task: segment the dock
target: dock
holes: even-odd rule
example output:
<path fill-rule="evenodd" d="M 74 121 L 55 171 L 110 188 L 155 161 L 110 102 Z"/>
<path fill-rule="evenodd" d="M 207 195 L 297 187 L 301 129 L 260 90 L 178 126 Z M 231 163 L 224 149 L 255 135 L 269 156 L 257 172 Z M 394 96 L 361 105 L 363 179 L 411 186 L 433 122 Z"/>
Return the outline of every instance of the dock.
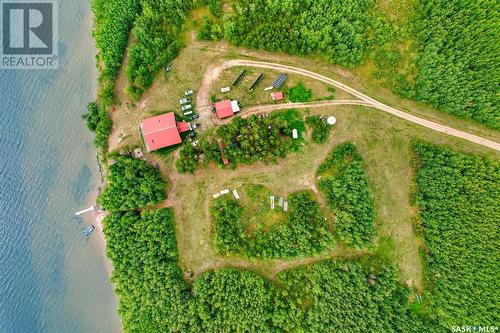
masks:
<path fill-rule="evenodd" d="M 76 211 L 75 216 L 79 216 L 85 213 L 94 211 L 96 208 L 96 206 L 92 206 L 88 208 L 77 212 Z"/>

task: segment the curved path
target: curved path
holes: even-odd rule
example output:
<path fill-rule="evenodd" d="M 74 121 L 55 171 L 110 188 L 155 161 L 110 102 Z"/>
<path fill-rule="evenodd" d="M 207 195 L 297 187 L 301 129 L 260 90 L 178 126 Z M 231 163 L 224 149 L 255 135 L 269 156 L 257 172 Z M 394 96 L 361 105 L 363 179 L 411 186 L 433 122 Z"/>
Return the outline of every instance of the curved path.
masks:
<path fill-rule="evenodd" d="M 224 69 L 238 66 L 242 66 L 263 68 L 302 75 L 315 79 L 343 90 L 358 98 L 360 100 L 338 100 L 318 102 L 302 103 L 293 103 L 265 105 L 248 108 L 244 113 L 244 117 L 251 114 L 264 113 L 279 109 L 300 108 L 311 108 L 324 106 L 341 105 L 360 105 L 374 108 L 430 129 L 472 142 L 495 150 L 500 152 L 500 144 L 494 141 L 463 131 L 418 117 L 386 105 L 340 82 L 314 72 L 299 68 L 275 63 L 267 62 L 244 60 L 229 60 L 208 69 L 203 78 L 201 87 L 198 93 L 197 102 L 199 113 L 203 120 L 209 120 L 212 116 L 209 103 L 209 93 L 212 82 L 221 74 Z"/>

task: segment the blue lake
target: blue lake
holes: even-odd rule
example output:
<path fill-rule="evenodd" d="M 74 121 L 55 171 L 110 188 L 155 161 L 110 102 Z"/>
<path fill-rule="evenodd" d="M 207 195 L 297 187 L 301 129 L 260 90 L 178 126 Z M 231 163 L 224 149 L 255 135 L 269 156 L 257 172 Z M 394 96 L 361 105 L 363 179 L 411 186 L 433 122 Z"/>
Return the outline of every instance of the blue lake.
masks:
<path fill-rule="evenodd" d="M 93 98 L 96 88 L 95 52 L 90 33 L 91 26 L 90 1 L 68 0 L 59 2 L 59 68 L 55 70 L 34 70 L 0 71 L 0 289 L 0 332 L 116 332 L 121 329 L 117 313 L 117 302 L 109 277 L 109 264 L 103 256 L 103 249 L 97 233 L 88 240 L 83 240 L 79 232 L 85 223 L 73 218 L 73 213 L 90 205 L 89 195 L 97 189 L 97 166 L 91 134 L 85 128 L 81 118 L 87 103 Z"/>

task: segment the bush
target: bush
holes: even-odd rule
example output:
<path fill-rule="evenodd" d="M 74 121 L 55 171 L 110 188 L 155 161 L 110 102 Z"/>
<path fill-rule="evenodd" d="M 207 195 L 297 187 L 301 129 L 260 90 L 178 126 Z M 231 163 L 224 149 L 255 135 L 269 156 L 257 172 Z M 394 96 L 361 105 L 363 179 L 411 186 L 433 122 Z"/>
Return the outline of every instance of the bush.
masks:
<path fill-rule="evenodd" d="M 306 122 L 307 124 L 313 128 L 312 137 L 313 142 L 318 143 L 318 144 L 325 143 L 328 138 L 329 135 L 331 130 L 331 126 L 328 125 L 325 120 L 324 120 L 320 117 L 316 115 L 315 116 L 311 116 L 307 117 Z"/>
<path fill-rule="evenodd" d="M 375 0 L 344 0 L 333 3 L 329 0 L 319 0 L 315 1 L 301 0 L 288 2 L 284 5 L 282 1 L 274 0 L 241 0 L 234 3 L 234 14 L 229 16 L 226 23 L 226 33 L 229 40 L 235 44 L 253 48 L 263 48 L 270 51 L 281 51 L 301 55 L 319 54 L 324 55 L 333 62 L 348 67 L 360 64 L 366 56 L 373 39 L 371 32 L 371 26 L 374 19 Z"/>
<path fill-rule="evenodd" d="M 194 173 L 197 167 L 197 156 L 196 151 L 191 144 L 187 144 L 183 146 L 180 152 L 180 156 L 176 163 L 176 167 L 179 173 Z"/>
<path fill-rule="evenodd" d="M 87 106 L 87 113 L 85 113 L 82 117 L 86 122 L 86 126 L 90 131 L 95 132 L 101 118 L 100 117 L 98 104 L 95 102 L 89 102 Z"/>
<path fill-rule="evenodd" d="M 312 90 L 308 89 L 307 90 L 303 84 L 304 83 L 299 82 L 296 86 L 292 87 L 289 91 L 289 98 L 291 102 L 306 102 L 311 101 L 312 97 Z"/>
<path fill-rule="evenodd" d="M 277 332 L 272 323 L 274 306 L 275 290 L 270 284 L 261 277 L 249 272 L 245 272 L 232 269 L 223 269 L 218 271 L 205 273 L 195 282 L 193 290 L 195 297 L 204 332 Z"/>
<path fill-rule="evenodd" d="M 203 22 L 197 34 L 197 38 L 200 40 L 209 40 L 216 41 L 222 39 L 224 34 L 223 29 L 218 23 L 216 23 L 212 20 L 206 16 L 203 17 Z"/>

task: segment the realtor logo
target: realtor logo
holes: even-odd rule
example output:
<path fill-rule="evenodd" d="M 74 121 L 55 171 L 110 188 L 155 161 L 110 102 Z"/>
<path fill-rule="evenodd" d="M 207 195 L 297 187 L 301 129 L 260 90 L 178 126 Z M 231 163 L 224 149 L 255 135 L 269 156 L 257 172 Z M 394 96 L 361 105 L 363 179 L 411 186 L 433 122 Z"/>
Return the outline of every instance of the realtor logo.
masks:
<path fill-rule="evenodd" d="M 57 68 L 57 2 L 54 0 L 1 0 L 1 33 L 2 43 L 0 69 L 53 69 Z"/>

